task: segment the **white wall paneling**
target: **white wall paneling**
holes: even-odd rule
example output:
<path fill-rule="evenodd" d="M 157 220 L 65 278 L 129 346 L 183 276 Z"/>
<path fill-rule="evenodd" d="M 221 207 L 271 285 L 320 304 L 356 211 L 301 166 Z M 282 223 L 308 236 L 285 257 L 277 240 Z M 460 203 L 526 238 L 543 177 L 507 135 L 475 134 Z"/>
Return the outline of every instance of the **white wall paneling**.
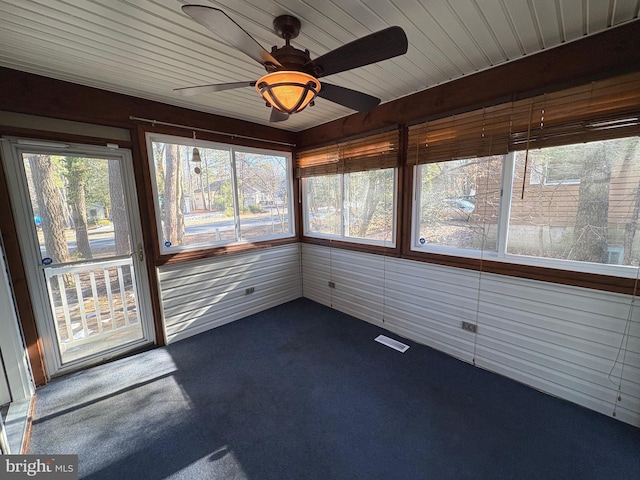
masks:
<path fill-rule="evenodd" d="M 302 248 L 302 272 L 304 296 L 366 321 L 379 325 L 404 337 L 432 347 L 468 362 L 475 360 L 476 365 L 610 416 L 616 403 L 617 387 L 622 372 L 622 400 L 616 407 L 616 418 L 640 427 L 640 310 L 632 307 L 632 298 L 624 295 L 460 269 L 407 260 L 304 244 Z M 476 335 L 461 328 L 462 321 L 477 324 L 478 330 Z M 335 282 L 335 289 L 328 286 L 329 280 Z"/>
<path fill-rule="evenodd" d="M 168 343 L 182 339 L 297 298 L 301 297 L 300 272 L 300 248 L 297 243 L 284 246 L 258 250 L 247 253 L 229 255 L 173 265 L 158 267 L 158 274 L 166 336 Z M 247 295 L 246 288 L 254 288 L 254 292 Z"/>

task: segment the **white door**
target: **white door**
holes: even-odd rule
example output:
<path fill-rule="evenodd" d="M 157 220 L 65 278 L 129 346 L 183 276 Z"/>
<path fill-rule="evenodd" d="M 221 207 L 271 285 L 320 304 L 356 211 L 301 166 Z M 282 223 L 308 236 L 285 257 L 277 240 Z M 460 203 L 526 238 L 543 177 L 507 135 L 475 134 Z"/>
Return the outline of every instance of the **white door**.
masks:
<path fill-rule="evenodd" d="M 4 249 L 0 238 L 0 333 L 0 366 L 2 370 L 0 374 L 0 405 L 25 399 L 33 395 L 33 382 L 16 310 L 6 265 Z"/>
<path fill-rule="evenodd" d="M 11 197 L 40 338 L 42 342 L 48 376 L 53 375 L 105 360 L 152 342 L 154 337 L 146 274 L 131 155 L 129 150 L 14 139 L 3 142 L 5 170 L 9 179 Z"/>

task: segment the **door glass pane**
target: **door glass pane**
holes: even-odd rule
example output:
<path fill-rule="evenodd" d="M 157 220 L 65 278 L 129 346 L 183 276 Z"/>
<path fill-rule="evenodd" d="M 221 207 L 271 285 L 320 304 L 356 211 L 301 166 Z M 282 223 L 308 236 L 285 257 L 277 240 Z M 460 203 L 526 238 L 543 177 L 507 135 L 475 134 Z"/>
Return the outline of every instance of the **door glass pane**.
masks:
<path fill-rule="evenodd" d="M 54 324 L 54 329 L 62 365 L 108 351 L 144 339 L 138 304 L 133 259 L 131 253 L 130 228 L 119 160 L 29 153 L 22 156 L 26 175 L 35 231 Z"/>
<path fill-rule="evenodd" d="M 115 160 L 38 154 L 24 154 L 23 157 L 36 230 L 42 258 L 49 258 L 53 264 L 130 254 L 131 250 L 129 239 L 129 225 L 125 206 L 119 160 Z"/>

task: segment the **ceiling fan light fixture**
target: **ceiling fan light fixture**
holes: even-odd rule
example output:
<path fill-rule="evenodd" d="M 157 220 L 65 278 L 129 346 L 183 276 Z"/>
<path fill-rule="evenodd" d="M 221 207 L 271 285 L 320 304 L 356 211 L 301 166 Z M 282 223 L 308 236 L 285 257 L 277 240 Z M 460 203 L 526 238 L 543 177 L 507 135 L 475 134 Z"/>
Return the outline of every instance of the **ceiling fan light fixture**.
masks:
<path fill-rule="evenodd" d="M 300 112 L 312 101 L 321 89 L 321 83 L 314 77 L 304 72 L 283 70 L 266 74 L 256 82 L 256 89 L 262 96 L 267 103 L 282 112 L 290 114 Z"/>

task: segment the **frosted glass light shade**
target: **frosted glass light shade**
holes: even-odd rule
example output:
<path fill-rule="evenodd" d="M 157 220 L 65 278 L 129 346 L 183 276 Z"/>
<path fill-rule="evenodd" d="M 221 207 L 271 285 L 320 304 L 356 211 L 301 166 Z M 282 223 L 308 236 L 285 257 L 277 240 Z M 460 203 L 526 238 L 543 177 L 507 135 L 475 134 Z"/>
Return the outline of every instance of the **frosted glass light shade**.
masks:
<path fill-rule="evenodd" d="M 290 114 L 298 112 L 304 109 L 315 97 L 321 88 L 320 82 L 314 77 L 303 72 L 291 71 L 278 71 L 266 75 L 260 78 L 256 83 L 256 89 L 269 104 L 282 112 Z"/>

